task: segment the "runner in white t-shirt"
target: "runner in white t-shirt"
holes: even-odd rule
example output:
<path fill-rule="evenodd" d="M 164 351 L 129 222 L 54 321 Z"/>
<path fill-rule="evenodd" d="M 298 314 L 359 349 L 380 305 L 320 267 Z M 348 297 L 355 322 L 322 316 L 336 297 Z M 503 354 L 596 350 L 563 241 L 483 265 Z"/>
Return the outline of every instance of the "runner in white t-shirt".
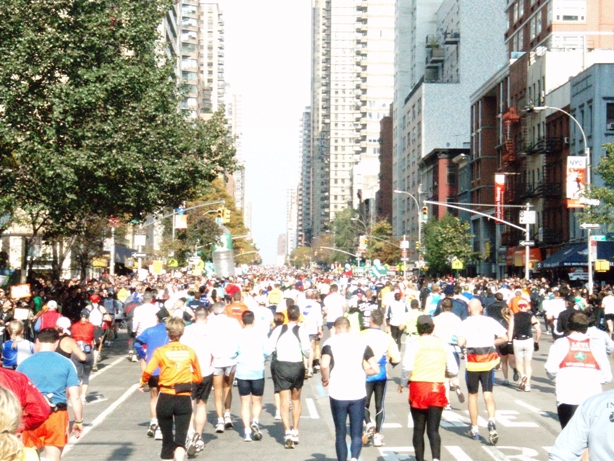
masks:
<path fill-rule="evenodd" d="M 611 338 L 614 333 L 614 296 L 611 290 L 606 291 L 606 295 L 603 299 L 601 305 L 604 309 L 604 313 L 606 322 L 610 336 Z"/>
<path fill-rule="evenodd" d="M 330 287 L 330 292 L 324 300 L 324 314 L 326 315 L 327 327 L 331 330 L 337 318 L 342 317 L 347 310 L 347 301 L 339 292 L 339 286 L 333 283 Z"/>

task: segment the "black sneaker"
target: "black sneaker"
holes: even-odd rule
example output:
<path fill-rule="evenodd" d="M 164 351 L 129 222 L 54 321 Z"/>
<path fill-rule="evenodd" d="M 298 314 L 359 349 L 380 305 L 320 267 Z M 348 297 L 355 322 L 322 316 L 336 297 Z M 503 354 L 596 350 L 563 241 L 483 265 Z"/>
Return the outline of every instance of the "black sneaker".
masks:
<path fill-rule="evenodd" d="M 494 421 L 489 421 L 488 423 L 489 439 L 490 443 L 494 445 L 496 445 L 498 441 L 498 435 Z"/>
<path fill-rule="evenodd" d="M 514 368 L 513 371 L 513 379 L 516 383 L 519 379 L 519 377 L 520 377 L 518 372 L 517 369 Z"/>
<path fill-rule="evenodd" d="M 155 423 L 151 423 L 147 431 L 147 436 L 150 437 L 154 437 L 157 426 L 157 424 Z"/>

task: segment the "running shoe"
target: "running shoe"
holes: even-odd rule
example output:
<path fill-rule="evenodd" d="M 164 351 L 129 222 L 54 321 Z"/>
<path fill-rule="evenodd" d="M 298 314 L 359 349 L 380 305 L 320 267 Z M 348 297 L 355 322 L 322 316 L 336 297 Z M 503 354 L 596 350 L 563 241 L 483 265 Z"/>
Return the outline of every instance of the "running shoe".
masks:
<path fill-rule="evenodd" d="M 226 429 L 229 429 L 233 427 L 233 423 L 230 414 L 225 414 L 224 417 L 224 425 Z"/>
<path fill-rule="evenodd" d="M 215 427 L 216 434 L 217 433 L 223 433 L 225 429 L 225 427 L 224 422 L 218 422 Z"/>
<path fill-rule="evenodd" d="M 244 437 L 244 441 L 247 442 L 252 442 L 252 433 L 250 432 L 246 432 Z"/>
<path fill-rule="evenodd" d="M 519 388 L 520 390 L 524 390 L 527 382 L 527 376 L 523 376 L 519 384 Z"/>
<path fill-rule="evenodd" d="M 259 427 L 258 423 L 254 422 L 253 421 L 251 425 L 252 435 L 252 439 L 255 441 L 260 441 L 262 438 L 262 434 L 259 428 Z"/>
<path fill-rule="evenodd" d="M 491 420 L 488 423 L 489 439 L 490 443 L 494 445 L 497 444 L 498 440 L 498 434 L 496 428 L 495 422 Z"/>
<path fill-rule="evenodd" d="M 288 449 L 294 449 L 294 443 L 291 434 L 286 434 L 285 437 L 285 448 Z"/>
<path fill-rule="evenodd" d="M 373 446 L 376 447 L 381 447 L 384 445 L 383 441 L 384 437 L 382 434 L 376 433 L 373 437 Z"/>
<path fill-rule="evenodd" d="M 460 403 L 464 403 L 465 401 L 465 397 L 460 387 L 461 386 L 458 386 L 450 385 L 450 390 L 454 391 L 456 394 Z"/>
<path fill-rule="evenodd" d="M 480 437 L 479 432 L 476 432 L 471 429 L 469 433 L 470 438 L 474 440 L 480 440 Z"/>
<path fill-rule="evenodd" d="M 196 452 L 198 453 L 204 450 L 205 445 L 203 440 L 199 438 L 198 442 L 196 444 Z"/>
<path fill-rule="evenodd" d="M 188 435 L 188 439 L 186 445 L 186 451 L 188 456 L 193 456 L 196 454 L 197 450 L 197 443 L 201 437 L 195 432 L 190 435 Z"/>
<path fill-rule="evenodd" d="M 517 369 L 514 368 L 513 371 L 513 379 L 515 382 L 519 380 L 519 374 L 517 370 Z"/>
<path fill-rule="evenodd" d="M 128 352 L 128 360 L 131 361 L 133 356 L 133 352 L 134 351 L 130 350 Z"/>
<path fill-rule="evenodd" d="M 449 411 L 453 410 L 452 409 L 451 405 L 449 404 L 447 404 L 444 408 L 444 410 Z"/>
<path fill-rule="evenodd" d="M 274 419 L 276 421 L 281 421 L 281 415 L 279 410 L 277 410 L 275 414 Z"/>
<path fill-rule="evenodd" d="M 92 372 L 98 372 L 98 366 L 96 365 L 95 364 L 92 368 Z"/>
<path fill-rule="evenodd" d="M 154 439 L 157 440 L 163 440 L 163 438 L 161 430 L 159 426 L 156 429 Z"/>
<path fill-rule="evenodd" d="M 312 378 L 313 376 L 313 370 L 308 370 L 307 373 L 307 378 Z"/>
<path fill-rule="evenodd" d="M 297 429 L 293 429 L 291 433 L 292 440 L 294 445 L 298 445 L 299 443 L 299 434 Z"/>
<path fill-rule="evenodd" d="M 524 390 L 526 392 L 530 392 L 531 390 L 531 386 L 530 384 L 526 384 Z"/>
<path fill-rule="evenodd" d="M 135 355 L 133 354 L 131 358 L 131 362 L 138 362 L 138 360 L 137 355 Z"/>
<path fill-rule="evenodd" d="M 375 427 L 374 423 L 370 422 L 367 425 L 362 437 L 362 441 L 363 445 L 367 445 L 369 441 L 373 436 L 375 432 Z"/>
<path fill-rule="evenodd" d="M 150 437 L 154 437 L 156 429 L 157 429 L 157 424 L 152 422 L 152 424 L 151 422 L 147 431 L 147 436 Z"/>

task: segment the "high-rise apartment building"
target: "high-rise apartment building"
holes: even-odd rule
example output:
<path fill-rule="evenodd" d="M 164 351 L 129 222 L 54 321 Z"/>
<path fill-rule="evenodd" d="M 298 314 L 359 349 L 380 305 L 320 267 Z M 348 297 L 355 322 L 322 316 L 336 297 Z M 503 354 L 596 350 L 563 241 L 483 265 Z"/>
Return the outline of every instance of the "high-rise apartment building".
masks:
<path fill-rule="evenodd" d="M 224 25 L 221 8 L 217 2 L 206 2 L 199 0 L 181 0 L 181 66 L 185 95 L 181 108 L 193 118 L 199 117 L 205 118 L 220 108 L 224 100 Z"/>
<path fill-rule="evenodd" d="M 379 169 L 377 158 L 379 151 L 379 120 L 387 114 L 393 91 L 394 0 L 314 0 L 312 24 L 312 105 L 313 201 L 313 237 L 322 234 L 338 212 L 355 205 L 363 198 L 374 197 L 378 189 L 374 179 Z"/>
<path fill-rule="evenodd" d="M 303 245 L 310 244 L 313 236 L 312 229 L 313 216 L 312 212 L 313 198 L 313 172 L 311 134 L 311 108 L 307 107 L 303 113 L 300 123 L 299 134 L 300 168 L 300 176 L 297 200 L 297 213 L 298 245 Z"/>
<path fill-rule="evenodd" d="M 287 228 L 286 237 L 286 254 L 288 257 L 297 246 L 297 239 L 298 233 L 297 220 L 298 214 L 297 189 L 293 188 L 288 190 L 287 197 L 287 207 L 286 230 Z"/>
<path fill-rule="evenodd" d="M 411 242 L 417 242 L 421 209 L 417 202 L 423 199 L 447 201 L 453 198 L 441 194 L 455 189 L 448 187 L 439 190 L 439 181 L 451 181 L 455 176 L 447 172 L 456 168 L 451 162 L 452 154 L 448 149 L 456 153 L 468 146 L 470 135 L 470 114 L 468 110 L 469 97 L 477 89 L 505 62 L 506 54 L 502 36 L 506 31 L 505 6 L 498 0 L 444 0 L 433 14 L 434 2 L 421 2 L 416 0 L 411 3 L 409 15 L 417 26 L 409 30 L 408 51 L 412 56 L 409 74 L 410 81 L 417 79 L 403 99 L 394 101 L 394 133 L 393 188 L 408 192 L 414 196 L 395 194 L 393 206 L 393 228 L 396 235 L 409 234 Z M 437 162 L 438 168 L 425 168 L 424 159 L 430 155 L 449 158 L 450 163 Z M 430 210 L 435 216 L 446 210 Z M 397 90 L 406 86 L 397 81 Z M 400 76 L 405 69 L 399 68 Z M 425 29 L 431 32 L 424 36 Z"/>

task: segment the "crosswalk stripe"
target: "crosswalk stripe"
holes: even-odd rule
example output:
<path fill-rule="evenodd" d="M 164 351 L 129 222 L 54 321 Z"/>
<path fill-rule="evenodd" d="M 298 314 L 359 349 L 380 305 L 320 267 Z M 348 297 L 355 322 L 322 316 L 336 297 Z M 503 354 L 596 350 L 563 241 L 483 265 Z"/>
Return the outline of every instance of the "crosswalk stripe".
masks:
<path fill-rule="evenodd" d="M 305 401 L 306 401 L 306 405 L 309 411 L 310 417 L 312 419 L 318 419 L 320 418 L 314 401 L 312 398 L 306 398 Z"/>
<path fill-rule="evenodd" d="M 444 447 L 450 454 L 452 456 L 457 460 L 455 461 L 473 461 L 471 457 L 464 452 L 460 446 L 444 446 Z"/>

